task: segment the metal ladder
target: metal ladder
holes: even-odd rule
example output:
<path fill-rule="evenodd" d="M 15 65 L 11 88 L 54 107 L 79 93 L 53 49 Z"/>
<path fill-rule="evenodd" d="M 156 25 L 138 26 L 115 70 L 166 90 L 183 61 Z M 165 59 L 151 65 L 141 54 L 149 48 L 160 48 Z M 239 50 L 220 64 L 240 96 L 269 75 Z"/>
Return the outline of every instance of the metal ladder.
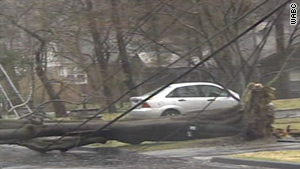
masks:
<path fill-rule="evenodd" d="M 29 113 L 25 115 L 21 116 L 20 115 L 14 107 L 13 102 L 12 104 L 11 100 L 8 95 L 0 81 L 0 89 L 3 94 L 5 98 L 6 99 L 13 110 L 12 110 L 16 116 L 18 118 L 22 118 L 31 114 L 33 114 L 33 112 L 31 108 L 29 107 L 27 103 L 24 105 L 28 111 Z M 16 94 L 21 101 L 21 102 L 25 103 L 25 101 L 19 91 L 14 84 L 4 68 L 0 62 L 0 69 L 3 73 L 5 77 Z"/>

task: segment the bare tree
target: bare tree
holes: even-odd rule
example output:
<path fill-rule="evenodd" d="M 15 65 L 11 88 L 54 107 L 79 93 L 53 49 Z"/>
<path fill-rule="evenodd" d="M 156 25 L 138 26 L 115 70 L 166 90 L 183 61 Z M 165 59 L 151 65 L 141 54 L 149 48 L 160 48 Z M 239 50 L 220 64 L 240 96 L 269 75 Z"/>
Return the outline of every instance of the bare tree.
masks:
<path fill-rule="evenodd" d="M 105 57 L 104 50 L 104 42 L 98 30 L 97 22 L 94 18 L 93 11 L 93 2 L 90 0 L 86 0 L 87 5 L 86 9 L 89 13 L 87 17 L 89 24 L 90 32 L 92 36 L 94 48 L 94 53 L 95 53 L 101 74 L 102 82 L 103 80 L 102 86 L 103 84 L 102 90 L 103 94 L 106 98 L 106 104 L 109 108 L 108 109 L 110 113 L 115 113 L 116 109 L 115 105 L 110 105 L 113 100 L 113 94 L 111 90 L 111 88 L 107 82 L 108 76 L 108 61 L 109 57 Z"/>
<path fill-rule="evenodd" d="M 120 2 L 117 0 L 111 0 L 111 14 L 112 22 L 114 26 L 116 33 L 116 38 L 118 46 L 120 58 L 124 73 L 125 73 L 125 84 L 126 84 L 128 89 L 132 89 L 135 85 L 132 75 L 132 70 L 130 65 L 126 48 L 126 45 L 124 39 L 124 35 L 122 27 L 122 23 L 120 19 L 120 11 L 121 13 Z M 129 94 L 132 96 L 136 96 L 137 95 L 137 91 L 133 91 Z"/>
<path fill-rule="evenodd" d="M 46 70 L 44 64 L 45 56 L 45 52 L 48 41 L 40 35 L 36 33 L 36 31 L 30 29 L 25 27 L 17 22 L 18 21 L 15 20 L 20 18 L 13 18 L 2 13 L 0 15 L 8 20 L 13 25 L 19 29 L 23 31 L 29 36 L 35 39 L 39 42 L 39 46 L 37 50 L 34 55 L 35 55 L 35 59 L 36 65 L 35 69 L 37 75 L 44 86 L 51 101 L 52 100 L 61 100 L 59 95 L 56 92 L 50 80 L 48 79 Z M 63 102 L 53 102 L 53 107 L 55 111 L 57 117 L 62 117 L 66 116 L 66 108 Z"/>
<path fill-rule="evenodd" d="M 277 59 L 276 65 L 277 63 L 276 67 L 279 68 L 282 66 L 286 59 L 286 51 L 285 42 L 284 37 L 285 39 L 284 30 L 284 21 L 285 19 L 283 13 L 285 9 L 286 8 L 284 8 L 277 12 L 278 18 L 276 24 L 275 22 L 276 38 L 276 50 L 277 54 L 276 61 Z M 288 77 L 285 72 L 282 72 L 282 73 L 277 80 L 277 84 L 276 86 L 278 91 L 278 95 L 281 97 L 285 98 L 289 97 L 288 87 L 287 83 L 288 81 Z"/>

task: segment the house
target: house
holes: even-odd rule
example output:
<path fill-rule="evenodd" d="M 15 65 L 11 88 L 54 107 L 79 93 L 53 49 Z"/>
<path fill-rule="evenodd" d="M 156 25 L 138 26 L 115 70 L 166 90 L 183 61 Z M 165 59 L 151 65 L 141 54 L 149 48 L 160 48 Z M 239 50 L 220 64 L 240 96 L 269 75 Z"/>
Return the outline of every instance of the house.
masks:
<path fill-rule="evenodd" d="M 283 72 L 285 77 L 283 78 L 284 82 L 276 83 L 275 82 L 274 87 L 278 90 L 277 94 L 277 98 L 295 98 L 300 97 L 300 51 L 299 38 L 295 38 L 299 33 L 295 26 L 289 24 L 289 19 L 284 22 L 284 45 L 289 48 L 285 50 L 285 56 L 277 56 L 279 55 L 276 51 L 276 36 L 275 29 L 272 30 L 262 51 L 258 64 L 256 65 L 258 68 L 260 76 L 260 81 L 264 83 L 268 82 L 272 79 L 281 71 Z M 286 63 L 281 63 L 282 65 L 278 67 L 278 57 L 287 57 Z M 294 38 L 291 44 L 289 44 L 289 40 L 294 32 Z M 280 85 L 284 85 L 284 88 L 280 87 Z"/>
<path fill-rule="evenodd" d="M 72 61 L 65 58 L 56 56 L 57 50 L 54 44 L 52 44 L 52 46 L 50 50 L 48 50 L 47 55 L 47 68 L 50 75 L 51 77 L 64 82 L 68 84 L 81 85 L 87 84 L 88 83 L 87 78 L 87 76 L 84 70 L 77 65 Z"/>
<path fill-rule="evenodd" d="M 280 66 L 278 66 L 278 55 L 276 47 L 276 31 L 274 26 L 267 37 L 266 41 L 262 49 L 254 53 L 254 57 L 251 56 L 252 52 L 256 49 L 257 45 L 264 39 L 267 31 L 271 25 L 268 21 L 263 22 L 256 27 L 253 31 L 249 33 L 245 36 L 240 39 L 240 44 L 243 55 L 245 60 L 249 60 L 249 64 L 253 66 L 252 69 L 255 69 L 256 73 L 255 74 L 256 78 L 253 79 L 265 84 L 269 82 L 277 75 L 280 70 L 284 67 L 283 71 L 285 74 L 284 83 L 275 83 L 271 86 L 277 88 L 277 98 L 293 98 L 300 97 L 300 51 L 299 38 L 294 39 L 290 45 L 289 42 L 292 32 L 296 38 L 299 31 L 293 32 L 294 31 L 296 27 L 289 24 L 289 20 L 284 21 L 284 45 L 288 48 L 285 53 L 285 57 L 289 58 L 286 64 L 284 63 Z M 287 85 L 282 88 L 281 86 L 282 84 Z"/>
<path fill-rule="evenodd" d="M 92 91 L 91 87 L 88 82 L 88 79 L 87 72 L 80 67 L 80 66 L 69 59 L 64 57 L 58 56 L 56 46 L 55 44 L 51 44 L 50 43 L 51 47 L 47 52 L 47 60 L 46 64 L 47 68 L 47 74 L 48 78 L 56 89 L 58 91 L 62 90 L 63 91 L 61 95 L 62 98 L 71 101 L 75 102 L 79 102 L 83 100 L 85 96 L 90 94 Z"/>
<path fill-rule="evenodd" d="M 288 89 L 287 98 L 299 98 L 300 96 L 300 50 L 299 45 L 296 45 L 288 50 L 286 55 L 289 57 L 283 71 L 285 73 L 286 79 L 287 81 L 284 83 L 288 86 L 285 87 Z M 276 67 L 276 62 L 277 54 L 275 53 L 273 54 L 268 56 L 261 60 L 260 60 L 259 64 L 261 77 L 260 78 L 262 82 L 267 82 L 274 78 L 278 73 L 280 68 Z"/>

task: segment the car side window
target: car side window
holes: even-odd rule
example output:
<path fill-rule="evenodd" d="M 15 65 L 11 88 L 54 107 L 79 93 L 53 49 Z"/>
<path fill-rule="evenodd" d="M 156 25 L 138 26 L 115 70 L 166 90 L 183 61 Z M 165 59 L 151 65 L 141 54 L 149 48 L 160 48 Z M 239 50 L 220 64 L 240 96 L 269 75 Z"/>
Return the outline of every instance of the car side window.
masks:
<path fill-rule="evenodd" d="M 174 89 L 171 93 L 166 96 L 168 97 L 200 97 L 198 88 L 195 86 L 184 86 L 186 87 L 181 87 Z"/>
<path fill-rule="evenodd" d="M 202 92 L 205 98 L 206 97 L 229 97 L 228 91 L 227 93 L 225 90 L 224 90 L 214 86 L 201 85 L 203 86 L 198 86 L 198 90 L 202 91 Z"/>

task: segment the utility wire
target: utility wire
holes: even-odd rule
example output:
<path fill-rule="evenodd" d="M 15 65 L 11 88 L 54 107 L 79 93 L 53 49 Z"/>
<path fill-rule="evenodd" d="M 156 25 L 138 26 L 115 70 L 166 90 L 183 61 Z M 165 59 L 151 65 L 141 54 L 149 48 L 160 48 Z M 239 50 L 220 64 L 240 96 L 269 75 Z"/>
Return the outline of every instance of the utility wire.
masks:
<path fill-rule="evenodd" d="M 165 2 L 170 1 L 174 1 L 172 0 L 163 0 L 165 1 L 160 1 L 160 3 L 158 4 L 148 12 L 142 17 L 141 16 L 140 22 L 138 22 L 136 26 L 133 28 L 134 30 L 133 32 L 137 30 L 137 29 L 143 25 L 151 18 L 151 14 L 154 12 L 159 11 L 163 6 Z M 101 111 L 90 118 L 87 120 L 89 121 L 93 119 L 103 112 L 103 111 L 107 110 L 110 106 L 110 105 L 108 106 L 107 106 L 103 109 L 101 109 Z M 121 95 L 123 96 L 119 98 L 118 101 L 113 102 L 111 105 L 116 103 L 119 101 L 128 94 L 131 92 L 127 92 L 126 95 Z M 128 30 L 127 32 L 123 34 L 122 38 L 125 38 L 125 36 L 129 35 L 132 30 Z M 96 62 L 93 62 L 93 63 L 86 67 L 82 72 L 84 72 L 89 69 L 89 67 L 93 65 Z M 25 122 L 24 124 L 18 128 L 11 134 L 15 134 L 14 133 L 25 125 Z M 61 119 L 58 123 L 57 125 L 62 122 L 63 122 L 63 119 Z M 100 85 L 96 91 L 98 91 L 101 87 Z M 82 102 L 86 102 L 88 98 L 87 98 Z M 35 36 L 33 37 L 37 38 L 39 40 L 41 39 Z M 3 15 L 4 17 L 8 18 L 7 16 Z M 117 71 L 114 75 L 115 75 L 119 72 Z M 30 115 L 34 113 L 32 112 L 30 112 Z M 114 48 L 115 48 L 118 46 L 116 45 Z M 118 70 L 122 70 L 122 68 L 121 68 Z M 0 15 L 2 15 L 1 12 Z M 126 45 L 128 43 L 127 41 Z M 66 88 L 65 86 L 64 88 Z"/>
<path fill-rule="evenodd" d="M 95 117 L 90 118 L 93 119 Z M 137 29 L 139 27 L 138 25 Z M 154 77 L 154 76 L 153 75 L 153 77 Z M 107 108 L 106 107 L 106 109 L 107 109 Z M 97 115 L 98 115 L 98 114 L 97 113 Z"/>
<path fill-rule="evenodd" d="M 156 12 L 160 10 L 167 1 L 174 1 L 172 0 L 163 0 L 165 1 L 160 1 L 160 3 L 158 4 L 148 12 L 140 19 L 141 21 L 137 23 L 137 25 L 133 28 L 124 33 L 122 37 L 126 42 L 125 41 L 125 46 L 127 46 L 127 44 L 131 41 L 132 37 L 131 36 L 129 40 L 126 40 L 127 36 L 128 36 L 134 32 L 140 27 L 144 25 L 149 19 L 151 19 L 152 16 L 151 16 L 153 12 Z M 118 46 L 117 44 L 115 45 L 108 50 L 106 51 L 108 52 L 106 53 L 111 52 L 117 48 Z M 88 70 L 91 66 L 95 64 L 95 61 L 92 62 L 94 63 L 92 63 L 88 66 L 82 71 Z"/>
<path fill-rule="evenodd" d="M 122 69 L 122 67 L 121 67 L 117 69 L 114 73 L 110 75 L 108 79 L 107 78 L 105 82 L 104 82 L 105 84 L 112 80 L 113 80 L 113 79 Z M 162 35 L 164 33 L 169 29 L 171 28 L 171 26 L 175 24 L 178 20 L 179 19 L 173 19 L 172 23 L 165 27 L 165 29 L 164 29 L 160 32 L 158 36 Z M 88 101 L 88 99 L 96 93 L 96 91 L 100 90 L 101 86 L 100 86 L 96 89 L 95 89 L 93 93 L 87 97 L 82 101 L 80 102 L 84 103 Z M 146 44 L 141 47 L 141 46 L 137 49 L 134 50 L 137 51 L 144 46 L 154 42 L 148 42 L 150 43 Z M 68 86 L 66 86 L 62 89 L 60 90 L 64 90 L 67 87 L 71 86 L 69 85 L 74 85 L 74 83 L 72 84 L 68 84 Z M 194 6 L 192 5 L 190 6 L 186 9 L 184 10 L 189 10 L 189 9 Z M 162 73 L 162 70 L 155 73 L 157 76 L 161 71 Z M 58 121 L 58 123 L 63 122 L 63 120 L 59 120 L 61 121 Z M 184 16 L 184 14 L 180 16 L 180 18 Z M 164 70 L 170 66 L 172 66 L 170 65 L 168 66 L 166 66 L 166 68 Z M 208 72 L 205 71 L 205 72 L 211 76 Z M 130 59 L 132 60 L 135 58 L 133 57 Z M 123 95 L 123 97 L 121 98 L 123 98 L 127 95 Z M 79 108 L 80 105 L 81 104 L 77 104 Z M 101 113 L 106 110 L 108 109 L 106 109 L 101 112 Z M 214 77 L 211 78 L 214 79 Z M 200 70 L 203 71 L 205 70 Z M 161 2 L 163 2 L 162 0 Z M 114 102 L 113 104 L 115 104 Z M 41 106 L 40 104 L 39 106 Z"/>
<path fill-rule="evenodd" d="M 151 15 L 152 13 L 160 10 L 163 6 L 165 2 L 170 1 L 174 1 L 172 0 L 163 0 L 165 1 L 160 1 L 160 3 L 158 4 L 143 16 L 134 28 L 129 30 L 125 33 L 123 34 L 122 38 L 127 38 L 125 37 L 131 34 L 131 32 L 135 32 L 138 28 L 142 26 L 152 17 Z M 99 112 L 87 120 L 87 122 L 93 119 L 103 112 L 103 111 L 107 110 L 110 106 L 110 105 L 108 106 L 107 106 Z M 131 92 L 127 92 L 127 94 L 125 95 L 121 95 L 123 96 L 119 98 L 118 101 L 113 102 L 111 105 L 116 103 L 119 101 L 128 94 Z M 89 69 L 89 67 L 93 65 L 96 62 L 93 62 L 93 63 L 86 67 L 83 71 L 83 72 L 88 69 Z M 21 126 L 19 127 L 21 128 L 17 128 L 12 134 L 13 135 L 18 130 L 23 127 Z M 38 38 L 36 39 L 40 40 L 40 38 L 36 36 L 33 37 Z M 34 113 L 35 112 L 29 112 L 30 115 Z M 63 119 L 59 121 L 59 123 L 63 121 Z M 4 17 L 8 18 L 7 16 L 3 15 Z M 128 40 L 126 44 L 130 43 L 129 42 Z M 117 45 L 113 48 L 113 49 L 117 47 Z M 24 122 L 23 126 L 26 124 Z M 19 27 L 21 26 L 15 25 Z M 99 86 L 98 91 L 100 88 Z M 1 12 L 0 15 L 2 15 Z M 62 136 L 61 140 L 63 138 Z M 10 20 L 12 21 L 11 18 Z M 133 90 L 128 90 L 131 91 Z M 58 123 L 57 125 L 59 125 Z"/>
<path fill-rule="evenodd" d="M 226 89 L 228 87 L 229 87 L 243 70 L 245 65 L 254 57 L 257 52 L 257 51 L 261 50 L 267 39 L 267 38 L 271 32 L 272 29 L 278 19 L 278 17 L 277 17 L 270 26 L 267 31 L 260 43 L 255 50 L 254 50 L 249 58 L 247 58 L 246 62 L 242 63 L 242 64 L 240 67 L 240 68 L 227 83 L 227 84 L 223 86 L 225 87 L 221 86 Z M 191 124 L 195 123 L 196 119 L 219 97 L 222 92 L 221 92 L 217 95 L 219 96 L 215 96 L 214 99 L 204 106 L 204 108 L 197 113 L 192 119 L 187 122 L 187 123 Z M 181 130 L 184 127 L 179 127 L 181 128 L 178 128 L 161 139 L 155 144 L 151 145 L 148 145 L 137 150 L 136 151 L 136 152 L 147 149 L 148 148 L 157 144 L 162 141 L 164 141 Z M 268 26 L 267 24 L 266 27 Z"/>
<path fill-rule="evenodd" d="M 173 63 L 172 63 L 164 68 L 164 69 L 159 71 L 153 76 L 152 76 L 153 78 L 157 76 L 155 75 L 159 75 L 159 73 L 164 72 L 169 67 L 173 65 L 178 62 L 182 58 L 193 52 L 190 52 L 184 56 L 182 56 L 178 53 L 167 48 L 168 47 L 162 46 L 165 48 L 169 51 L 170 51 L 181 57 Z M 252 8 L 254 9 L 249 11 L 244 15 L 243 15 L 236 20 L 237 21 L 241 20 L 242 19 L 264 4 L 270 0 L 266 0 L 264 1 L 258 5 L 257 6 L 256 8 Z M 226 27 L 223 27 L 225 28 L 221 30 L 217 33 L 211 37 L 207 39 L 204 43 L 217 36 L 222 32 L 230 27 L 230 26 Z M 106 84 L 108 80 L 109 81 L 112 80 L 115 75 L 119 73 L 122 69 L 121 67 L 111 75 L 110 74 L 110 78 L 105 82 Z M 178 21 L 178 18 L 175 18 L 174 21 L 177 21 L 172 23 L 163 30 L 159 35 L 163 34 L 165 32 L 174 24 Z M 137 26 L 135 30 L 138 30 L 139 28 L 143 31 L 140 27 L 141 26 Z M 189 63 L 194 65 L 194 63 L 191 63 L 189 60 L 185 59 L 185 60 L 189 62 Z M 94 91 L 98 91 L 101 87 L 99 87 Z M 150 39 L 151 41 L 155 43 L 156 42 L 152 39 Z M 86 102 L 87 101 L 86 99 L 82 102 Z M 161 3 L 164 3 L 164 1 L 161 1 Z M 148 13 L 146 14 L 151 14 L 152 12 Z M 117 103 L 115 102 L 111 103 L 113 104 Z M 152 79 L 150 76 L 149 80 Z M 127 93 L 126 94 L 126 95 L 130 93 L 131 92 Z M 126 96 L 121 96 L 122 98 Z M 193 51 L 195 50 L 197 49 L 193 49 Z M 89 66 L 86 68 L 85 68 L 86 70 Z M 135 90 L 137 87 L 134 88 L 134 89 Z M 102 112 L 106 110 L 106 109 L 102 111 Z M 238 100 L 237 98 L 234 99 Z M 189 6 L 188 10 L 190 8 Z M 143 81 L 142 83 L 144 84 Z M 219 82 L 218 84 L 220 85 Z M 230 25 L 229 23 L 228 25 Z M 138 50 L 137 48 L 136 50 Z M 132 57 L 131 59 L 133 59 Z"/>
<path fill-rule="evenodd" d="M 235 23 L 236 22 L 237 22 L 248 15 L 253 11 L 257 9 L 259 7 L 268 1 L 269 0 L 267 0 L 263 2 L 257 6 L 257 8 L 255 8 L 239 18 L 235 21 L 231 23 L 231 25 Z M 93 119 L 102 112 L 108 108 L 109 107 L 106 107 L 99 112 L 100 113 L 94 114 L 96 115 L 90 118 L 86 121 L 80 125 L 75 130 L 79 128 L 83 125 L 89 121 Z M 230 25 L 229 23 L 229 25 L 225 27 L 225 28 L 221 30 L 210 38 L 211 39 L 218 35 L 219 34 L 223 31 L 227 29 Z M 123 95 L 113 103 L 111 104 L 114 104 L 129 93 L 130 91 L 128 92 Z M 140 86 L 146 82 L 147 80 L 134 87 L 136 88 Z M 173 63 L 174 64 L 180 60 L 179 58 L 178 60 L 169 65 L 170 67 Z M 155 75 L 149 78 L 150 79 L 151 79 L 155 77 Z M 158 74 L 157 72 L 156 76 Z"/>
<path fill-rule="evenodd" d="M 151 37 L 145 36 L 153 42 L 160 45 L 161 46 L 172 53 L 173 53 L 182 58 L 180 58 L 164 68 L 165 69 L 161 70 L 154 74 L 154 76 L 159 75 L 159 73 L 166 71 L 167 69 L 168 68 L 176 63 L 181 60 L 184 59 L 190 63 L 191 65 L 195 65 L 195 63 L 194 63 L 183 57 L 185 57 L 191 53 L 193 52 L 190 52 L 187 54 L 183 56 L 177 52 L 176 52 L 161 44 L 160 44 L 153 39 L 149 38 Z M 240 21 L 242 19 L 247 16 L 258 8 L 260 7 L 269 1 L 270 0 L 265 0 L 254 8 L 243 15 L 236 20 L 236 22 Z M 174 24 L 181 18 L 175 18 L 174 18 L 172 23 L 167 26 L 164 30 L 160 32 L 158 36 L 162 35 L 165 32 Z M 210 37 L 204 42 L 202 44 L 214 38 L 220 34 L 218 33 L 220 33 L 228 29 L 231 26 L 226 26 L 214 35 Z M 108 81 L 112 80 L 115 75 L 120 71 L 123 69 L 121 68 L 120 68 L 112 74 L 108 80 Z M 138 26 L 136 30 L 139 29 L 146 35 L 142 28 Z M 237 100 L 239 99 L 234 96 L 233 97 Z M 190 9 L 190 7 L 189 6 L 186 10 Z M 218 84 L 222 86 L 220 83 L 216 83 Z M 163 1 L 160 2 L 164 3 Z M 195 48 L 193 51 L 196 50 Z M 140 48 L 136 49 L 137 50 Z M 151 76 L 150 78 L 152 79 Z M 135 87 L 134 90 L 136 89 Z M 116 103 L 111 103 L 114 104 Z M 228 25 L 230 25 L 229 23 Z M 131 59 L 133 59 L 132 57 Z M 148 79 L 147 81 L 149 81 Z M 105 83 L 107 83 L 106 81 Z M 100 89 L 99 87 L 98 89 Z"/>
<path fill-rule="evenodd" d="M 214 38 L 230 27 L 230 25 L 234 24 L 247 16 L 258 8 L 265 4 L 265 3 L 270 0 L 265 0 L 254 8 L 232 22 L 225 27 L 209 38 L 204 42 L 202 43 L 204 43 Z M 180 58 L 176 60 L 172 63 L 168 65 L 161 70 L 156 73 L 150 77 L 139 84 L 137 85 L 132 89 L 130 90 L 134 90 L 139 87 L 146 83 L 148 81 L 154 78 L 162 72 L 166 71 L 167 69 L 168 68 L 175 64 L 191 53 L 192 52 L 188 52 L 187 54 L 183 56 L 178 53 L 174 53 L 177 54 L 179 57 L 180 55 Z M 114 104 L 121 100 L 123 98 L 130 93 L 130 92 L 131 91 L 127 92 L 121 96 L 120 97 L 120 98 L 116 100 L 116 102 L 111 103 Z M 100 113 L 104 111 L 108 108 L 104 108 L 103 111 L 100 111 Z M 196 48 L 191 51 L 193 51 L 199 48 Z M 165 29 L 163 32 L 164 32 L 167 30 Z M 117 71 L 116 73 L 118 73 Z"/>
<path fill-rule="evenodd" d="M 185 76 L 192 71 L 205 62 L 211 58 L 222 50 L 228 46 L 233 42 L 241 37 L 247 33 L 275 12 L 281 7 L 290 1 L 291 0 L 287 0 L 286 2 L 282 4 L 278 7 L 273 10 L 268 14 L 265 16 L 260 20 L 250 27 L 240 34 L 211 54 L 205 58 L 200 62 L 196 65 L 169 83 L 161 88 L 157 91 L 139 103 L 123 113 L 119 116 L 117 117 L 113 120 L 109 122 L 105 125 L 98 129 L 97 132 L 99 132 L 107 127 L 117 121 L 123 117 L 131 111 L 139 106 L 161 91 L 167 87 L 171 84 L 175 82 L 181 78 Z M 51 146 L 56 143 L 63 138 L 63 136 L 53 142 L 46 147 L 45 146 L 45 150 L 46 150 Z M 75 130 L 76 130 L 85 124 L 89 121 L 95 117 L 92 117 L 84 122 L 74 129 Z M 241 18 L 236 19 L 239 21 Z M 234 21 L 231 25 L 235 23 Z M 228 27 L 230 26 L 226 26 L 226 28 Z M 95 114 L 95 116 L 97 115 L 99 114 Z"/>
<path fill-rule="evenodd" d="M 141 105 L 148 100 L 160 92 L 165 89 L 169 86 L 185 76 L 204 63 L 210 59 L 221 51 L 227 47 L 232 43 L 238 39 L 243 36 L 254 28 L 259 24 L 262 22 L 277 11 L 279 9 L 285 5 L 292 0 L 288 0 L 278 6 L 266 15 L 263 18 L 256 22 L 251 26 L 238 35 L 222 46 L 215 51 L 211 54 L 205 58 L 193 67 L 188 70 L 167 84 L 162 87 L 152 94 L 150 95 L 139 103 L 134 106 L 117 117 L 113 120 L 109 122 L 97 130 L 96 132 L 99 132 L 109 126 L 123 117 L 134 109 Z"/>
<path fill-rule="evenodd" d="M 165 1 L 160 1 L 160 3 L 158 4 L 148 12 L 142 17 L 138 20 L 140 20 L 134 28 L 129 30 L 125 33 L 124 33 L 122 38 L 126 38 L 128 36 L 132 33 L 136 31 L 139 27 L 143 26 L 152 16 L 151 16 L 153 12 L 159 11 L 167 1 L 174 1 L 172 0 L 163 0 Z M 122 67 L 120 67 L 115 73 L 110 76 L 110 77 L 105 83 L 108 81 L 112 80 L 115 75 L 119 73 L 122 69 Z M 84 72 L 90 68 L 91 66 L 95 64 L 95 61 L 92 61 L 94 62 L 84 68 L 82 71 L 83 72 Z M 116 44 L 115 46 L 110 49 L 110 50 L 114 50 L 117 46 Z M 94 93 L 96 93 L 96 91 L 100 90 L 101 86 L 97 88 Z M 88 98 L 87 98 L 81 102 L 86 102 Z M 126 42 L 126 46 L 130 41 L 130 40 Z M 63 87 L 66 88 L 67 86 Z M 104 43 L 103 41 L 102 43 Z M 108 52 L 107 50 L 106 52 Z M 64 90 L 63 88 L 62 90 Z M 31 112 L 30 114 L 32 114 Z"/>
<path fill-rule="evenodd" d="M 110 81 L 113 80 L 116 75 L 124 68 L 120 67 L 118 69 L 114 71 L 115 72 L 109 75 L 109 76 L 104 83 L 105 84 L 106 84 Z M 164 33 L 169 29 L 170 29 L 172 25 L 174 25 L 177 21 L 175 18 L 172 23 L 168 25 L 165 29 L 158 34 L 158 36 L 162 35 Z M 145 46 L 149 45 L 149 44 L 154 42 L 149 42 L 149 43 L 142 45 L 141 45 L 136 49 L 132 52 L 134 53 Z M 93 95 L 99 90 L 101 89 L 101 86 L 97 87 L 99 88 L 96 88 L 92 94 L 88 96 L 89 98 Z M 88 98 L 82 101 L 83 102 L 87 102 L 88 100 Z M 84 69 L 83 71 L 87 69 L 87 68 L 91 66 L 92 65 L 90 65 L 85 68 Z M 187 10 L 191 8 L 192 6 L 193 8 L 192 4 L 190 7 L 185 10 Z M 136 57 L 132 57 L 132 58 L 129 59 L 132 60 Z M 72 85 L 74 85 L 74 83 L 72 84 L 68 84 L 68 86 Z M 67 86 L 63 87 L 66 88 Z M 181 18 L 183 16 L 182 14 Z M 138 29 L 137 27 L 136 31 Z M 64 90 L 63 88 L 62 90 Z"/>

